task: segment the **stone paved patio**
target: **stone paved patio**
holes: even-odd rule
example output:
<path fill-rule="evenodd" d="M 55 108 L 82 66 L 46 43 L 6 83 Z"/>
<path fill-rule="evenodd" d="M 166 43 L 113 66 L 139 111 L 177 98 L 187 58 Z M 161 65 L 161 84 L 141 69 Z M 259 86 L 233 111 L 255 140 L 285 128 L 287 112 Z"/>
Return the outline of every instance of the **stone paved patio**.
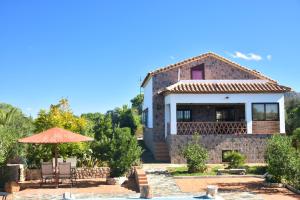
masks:
<path fill-rule="evenodd" d="M 263 179 L 259 178 L 246 177 L 236 178 L 222 178 L 200 179 L 196 178 L 178 179 L 174 179 L 166 170 L 167 167 L 175 167 L 168 164 L 153 164 L 151 165 L 144 165 L 143 167 L 146 172 L 148 179 L 148 181 L 153 191 L 154 196 L 170 196 L 174 195 L 179 196 L 203 196 L 207 185 L 212 184 L 218 185 L 220 189 L 220 195 L 226 200 L 294 200 L 300 200 L 300 195 L 297 195 L 284 188 L 275 188 L 269 189 L 262 186 Z"/>
<path fill-rule="evenodd" d="M 146 167 L 146 172 L 149 184 L 151 186 L 153 193 L 154 197 L 176 196 L 188 196 L 192 195 L 195 196 L 204 196 L 206 192 L 200 191 L 196 191 L 188 192 L 182 191 L 178 185 L 177 184 L 174 178 L 163 168 L 151 169 L 147 169 Z M 221 196 L 226 200 L 263 200 L 263 198 L 251 193 L 247 192 L 224 192 L 226 193 L 221 193 Z"/>
<path fill-rule="evenodd" d="M 148 182 L 153 192 L 153 195 L 156 197 L 160 196 L 179 195 L 183 195 L 180 189 L 177 185 L 173 178 L 166 170 L 162 169 L 147 169 L 146 172 L 148 180 Z"/>
<path fill-rule="evenodd" d="M 196 178 L 178 179 L 174 179 L 165 169 L 171 165 L 163 164 L 152 165 L 152 164 L 143 166 L 148 178 L 148 181 L 153 191 L 154 199 L 161 200 L 180 200 L 193 199 L 193 197 L 199 198 L 205 194 L 205 189 L 208 184 L 214 184 L 219 185 L 221 197 L 225 200 L 299 200 L 300 196 L 294 194 L 283 188 L 275 188 L 267 190 L 257 183 L 263 180 L 255 178 L 250 179 L 244 178 L 239 178 L 235 179 L 229 178 L 222 178 L 202 179 Z M 105 180 L 85 180 L 85 184 L 81 183 L 74 188 L 70 188 L 70 186 L 63 186 L 58 189 L 47 187 L 41 188 L 38 186 L 31 186 L 9 197 L 8 200 L 61 200 L 63 192 L 70 192 L 75 194 L 76 199 L 87 199 L 91 200 L 102 199 L 118 200 L 125 199 L 139 199 L 139 193 L 136 192 L 134 180 L 122 186 L 105 185 Z"/>

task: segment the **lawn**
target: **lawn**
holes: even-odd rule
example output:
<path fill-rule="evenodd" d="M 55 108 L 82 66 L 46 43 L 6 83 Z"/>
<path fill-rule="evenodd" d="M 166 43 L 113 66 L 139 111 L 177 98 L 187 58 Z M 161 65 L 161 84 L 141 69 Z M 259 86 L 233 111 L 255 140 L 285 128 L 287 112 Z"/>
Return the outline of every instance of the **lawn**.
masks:
<path fill-rule="evenodd" d="M 207 170 L 203 173 L 189 173 L 187 168 L 186 166 L 180 167 L 173 167 L 167 168 L 168 171 L 171 175 L 176 176 L 212 176 L 217 175 L 217 170 L 219 169 L 223 169 L 227 167 L 228 166 L 224 164 L 220 164 L 216 165 L 216 164 L 214 165 L 207 165 Z M 247 165 L 242 168 L 245 168 L 247 172 L 247 175 L 262 175 L 266 173 L 266 166 L 258 165 L 253 165 L 249 166 Z"/>

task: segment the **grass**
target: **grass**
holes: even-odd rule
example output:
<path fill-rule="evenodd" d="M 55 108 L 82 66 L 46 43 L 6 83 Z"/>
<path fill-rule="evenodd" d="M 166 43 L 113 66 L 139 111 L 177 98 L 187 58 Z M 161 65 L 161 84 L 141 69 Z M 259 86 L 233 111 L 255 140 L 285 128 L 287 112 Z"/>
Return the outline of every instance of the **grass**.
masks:
<path fill-rule="evenodd" d="M 220 164 L 218 165 L 207 165 L 207 169 L 205 172 L 201 173 L 189 173 L 187 168 L 186 166 L 180 167 L 173 167 L 167 168 L 168 172 L 173 176 L 213 176 L 217 175 L 217 170 L 219 169 L 223 169 L 227 167 L 227 165 Z M 247 165 L 242 168 L 245 168 L 247 172 L 246 174 L 249 175 L 262 175 L 266 173 L 266 171 L 267 167 L 265 166 L 260 165 L 254 166 L 252 165 L 250 166 Z"/>
<path fill-rule="evenodd" d="M 206 176 L 217 175 L 217 170 L 220 169 L 224 168 L 224 165 L 216 165 L 210 166 L 212 165 L 207 165 L 207 170 L 205 172 L 201 173 L 190 173 L 188 172 L 188 168 L 186 166 L 182 167 L 171 167 L 167 169 L 170 174 L 174 176 Z"/>

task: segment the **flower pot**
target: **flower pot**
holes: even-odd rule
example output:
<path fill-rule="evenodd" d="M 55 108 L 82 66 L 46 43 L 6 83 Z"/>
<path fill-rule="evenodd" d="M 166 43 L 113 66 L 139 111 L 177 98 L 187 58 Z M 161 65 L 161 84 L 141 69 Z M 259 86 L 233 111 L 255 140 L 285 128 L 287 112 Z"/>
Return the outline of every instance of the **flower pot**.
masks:
<path fill-rule="evenodd" d="M 17 182 L 13 181 L 11 182 L 9 182 L 5 183 L 5 192 L 10 193 L 12 193 L 20 191 L 20 186 Z"/>
<path fill-rule="evenodd" d="M 106 180 L 107 184 L 112 185 L 121 185 L 128 179 L 125 177 L 112 177 L 114 178 L 108 177 Z"/>

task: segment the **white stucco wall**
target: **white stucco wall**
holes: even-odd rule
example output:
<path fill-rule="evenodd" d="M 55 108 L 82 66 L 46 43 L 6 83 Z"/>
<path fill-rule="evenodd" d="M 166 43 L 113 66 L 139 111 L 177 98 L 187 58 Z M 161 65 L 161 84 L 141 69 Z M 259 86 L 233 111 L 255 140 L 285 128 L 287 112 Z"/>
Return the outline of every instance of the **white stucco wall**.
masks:
<path fill-rule="evenodd" d="M 245 119 L 247 123 L 247 130 L 248 134 L 252 134 L 252 103 L 279 103 L 280 132 L 281 133 L 285 133 L 285 124 L 284 97 L 284 93 L 272 93 L 270 94 L 170 94 L 165 97 L 165 104 L 170 104 L 170 108 L 171 134 L 176 134 L 177 130 L 176 121 L 176 105 L 180 103 L 201 103 L 205 104 L 209 103 L 213 104 L 214 103 L 245 103 Z"/>
<path fill-rule="evenodd" d="M 151 77 L 144 87 L 144 95 L 143 110 L 147 109 L 148 107 L 148 120 L 147 125 L 148 123 L 148 128 L 153 128 L 153 88 L 152 79 Z"/>

